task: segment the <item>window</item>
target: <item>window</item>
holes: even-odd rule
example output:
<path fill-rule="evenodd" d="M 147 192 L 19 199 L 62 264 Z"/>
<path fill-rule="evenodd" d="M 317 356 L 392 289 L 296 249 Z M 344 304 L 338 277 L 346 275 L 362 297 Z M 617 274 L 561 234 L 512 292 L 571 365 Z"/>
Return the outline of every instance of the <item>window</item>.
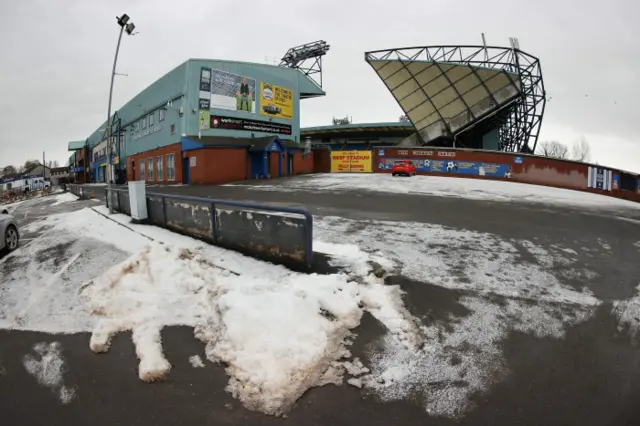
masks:
<path fill-rule="evenodd" d="M 148 179 L 149 181 L 153 181 L 154 179 L 154 175 L 153 158 L 148 158 L 147 161 Z"/>
<path fill-rule="evenodd" d="M 130 129 L 130 135 L 133 135 L 134 133 L 134 126 L 131 126 Z"/>
<path fill-rule="evenodd" d="M 174 134 L 175 132 L 175 125 L 173 124 L 171 125 L 170 126 L 170 134 Z"/>
<path fill-rule="evenodd" d="M 155 113 L 152 113 L 148 116 L 149 120 L 149 127 L 153 126 L 154 123 Z"/>
<path fill-rule="evenodd" d="M 164 180 L 163 165 L 163 158 L 162 156 L 158 156 L 156 159 L 157 174 L 157 178 L 156 180 L 160 181 Z"/>
<path fill-rule="evenodd" d="M 145 181 L 145 165 L 144 161 L 141 161 L 140 164 L 140 179 L 141 181 Z"/>
<path fill-rule="evenodd" d="M 167 154 L 166 157 L 167 176 L 167 180 L 172 181 L 176 180 L 175 179 L 174 157 L 174 154 Z"/>
<path fill-rule="evenodd" d="M 136 133 L 137 132 L 140 130 L 140 122 L 136 122 L 134 125 Z"/>
<path fill-rule="evenodd" d="M 120 155 L 124 155 L 125 151 L 125 142 L 124 135 L 122 135 L 120 142 Z"/>
<path fill-rule="evenodd" d="M 142 127 L 144 130 L 147 126 L 147 117 L 143 117 L 141 121 L 142 121 Z"/>
<path fill-rule="evenodd" d="M 165 111 L 164 109 L 160 109 L 159 112 L 159 121 L 163 121 L 165 118 Z"/>

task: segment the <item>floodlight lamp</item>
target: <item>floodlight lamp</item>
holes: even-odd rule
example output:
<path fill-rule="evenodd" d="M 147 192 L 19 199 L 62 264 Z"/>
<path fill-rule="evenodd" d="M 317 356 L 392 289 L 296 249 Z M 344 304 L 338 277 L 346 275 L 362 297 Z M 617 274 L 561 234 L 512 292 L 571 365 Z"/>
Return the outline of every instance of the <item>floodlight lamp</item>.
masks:
<path fill-rule="evenodd" d="M 127 34 L 132 35 L 133 32 L 135 28 L 135 25 L 131 22 L 126 25 L 126 30 Z"/>
<path fill-rule="evenodd" d="M 126 25 L 129 20 L 129 16 L 127 14 L 123 14 L 120 18 L 117 17 L 118 21 L 117 21 L 120 26 L 123 27 Z"/>

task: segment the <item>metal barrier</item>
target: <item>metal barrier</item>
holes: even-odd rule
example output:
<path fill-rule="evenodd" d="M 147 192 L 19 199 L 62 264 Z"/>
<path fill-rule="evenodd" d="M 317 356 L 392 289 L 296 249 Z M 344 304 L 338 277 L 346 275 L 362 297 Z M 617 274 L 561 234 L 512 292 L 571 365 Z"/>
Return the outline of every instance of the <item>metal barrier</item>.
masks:
<path fill-rule="evenodd" d="M 154 193 L 146 193 L 148 223 L 155 225 L 247 254 L 251 256 L 291 266 L 305 265 L 308 269 L 312 265 L 313 253 L 313 219 L 311 214 L 304 209 L 246 202 Z M 131 216 L 128 189 L 112 189 L 112 198 L 114 210 Z M 108 191 L 106 191 L 107 208 L 109 206 Z"/>

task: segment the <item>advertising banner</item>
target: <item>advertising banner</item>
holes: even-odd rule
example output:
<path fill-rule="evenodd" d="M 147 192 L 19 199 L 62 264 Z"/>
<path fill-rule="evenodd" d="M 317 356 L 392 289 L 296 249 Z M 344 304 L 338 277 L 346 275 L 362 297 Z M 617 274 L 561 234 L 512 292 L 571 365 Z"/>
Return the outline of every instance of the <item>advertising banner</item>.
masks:
<path fill-rule="evenodd" d="M 589 167 L 588 172 L 588 177 L 587 188 L 593 188 L 602 190 L 611 191 L 612 189 L 612 171 L 596 167 Z"/>
<path fill-rule="evenodd" d="M 260 82 L 260 114 L 267 116 L 293 120 L 293 94 L 292 90 L 265 82 Z"/>
<path fill-rule="evenodd" d="M 215 115 L 210 116 L 210 125 L 212 129 L 221 129 L 236 130 L 253 131 L 288 135 L 292 135 L 292 127 L 293 126 L 279 123 L 267 122 Z"/>
<path fill-rule="evenodd" d="M 234 74 L 224 71 L 213 69 L 211 72 L 211 88 L 210 107 L 213 109 L 222 109 L 255 113 L 255 102 L 256 80 L 247 77 Z"/>
<path fill-rule="evenodd" d="M 199 127 L 198 125 L 199 130 L 206 130 L 210 128 L 210 112 L 211 111 L 202 109 L 198 111 Z"/>
<path fill-rule="evenodd" d="M 506 164 L 447 160 L 419 159 L 395 158 L 379 158 L 378 168 L 382 170 L 391 170 L 395 161 L 406 160 L 411 161 L 416 168 L 416 171 L 426 173 L 430 172 L 437 173 L 445 173 L 506 178 L 511 178 L 511 166 Z"/>
<path fill-rule="evenodd" d="M 372 172 L 372 158 L 371 151 L 335 151 L 331 153 L 331 172 L 345 172 L 368 173 Z"/>
<path fill-rule="evenodd" d="M 200 75 L 199 97 L 198 116 L 198 130 L 204 130 L 209 129 L 209 114 L 211 98 L 211 69 L 202 67 Z"/>

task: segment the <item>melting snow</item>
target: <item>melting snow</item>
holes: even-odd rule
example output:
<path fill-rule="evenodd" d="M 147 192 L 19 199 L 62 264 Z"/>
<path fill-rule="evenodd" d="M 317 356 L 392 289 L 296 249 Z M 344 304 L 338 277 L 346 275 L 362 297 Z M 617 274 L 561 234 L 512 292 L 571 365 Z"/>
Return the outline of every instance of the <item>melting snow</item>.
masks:
<path fill-rule="evenodd" d="M 75 388 L 70 388 L 65 386 L 63 377 L 65 370 L 65 362 L 61 352 L 61 345 L 57 342 L 53 342 L 49 344 L 43 342 L 36 344 L 33 349 L 36 355 L 28 354 L 23 357 L 23 364 L 28 373 L 32 375 L 37 381 L 41 385 L 49 388 L 56 393 L 63 404 L 67 404 L 71 402 L 75 396 Z"/>

